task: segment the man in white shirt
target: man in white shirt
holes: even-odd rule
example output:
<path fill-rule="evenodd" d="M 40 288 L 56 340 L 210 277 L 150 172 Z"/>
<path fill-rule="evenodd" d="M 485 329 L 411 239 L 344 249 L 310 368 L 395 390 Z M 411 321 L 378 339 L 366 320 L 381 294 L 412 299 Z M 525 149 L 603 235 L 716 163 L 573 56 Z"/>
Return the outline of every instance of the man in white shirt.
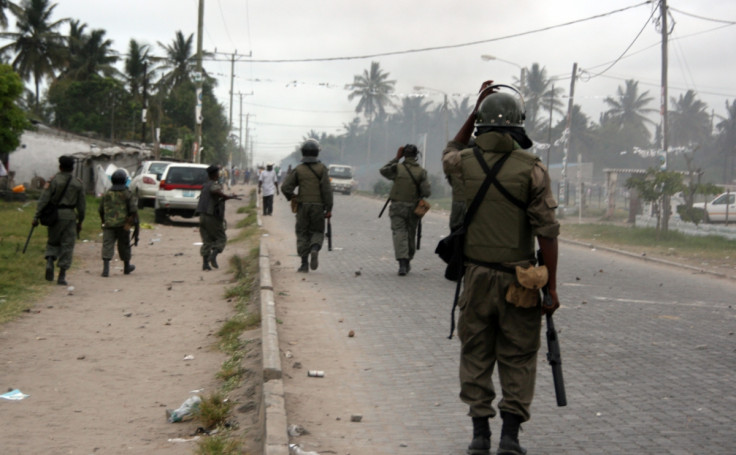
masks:
<path fill-rule="evenodd" d="M 258 193 L 263 195 L 263 215 L 272 215 L 274 194 L 279 195 L 278 184 L 278 178 L 275 171 L 273 169 L 273 163 L 268 163 L 266 169 L 260 173 L 258 187 Z"/>

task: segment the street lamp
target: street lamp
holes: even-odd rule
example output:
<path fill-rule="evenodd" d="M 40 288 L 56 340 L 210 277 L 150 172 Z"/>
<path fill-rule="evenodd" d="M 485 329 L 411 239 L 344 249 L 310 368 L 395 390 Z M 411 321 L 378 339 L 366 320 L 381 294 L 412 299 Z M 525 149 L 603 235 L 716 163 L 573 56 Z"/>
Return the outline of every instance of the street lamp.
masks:
<path fill-rule="evenodd" d="M 514 62 L 499 58 L 492 55 L 485 54 L 481 55 L 481 60 L 488 61 L 495 60 L 509 64 L 514 66 L 520 69 L 521 73 L 520 74 L 520 90 L 522 93 L 524 89 L 525 77 L 526 69 L 522 66 Z"/>
<path fill-rule="evenodd" d="M 443 111 L 445 127 L 445 143 L 449 142 L 449 137 L 448 114 L 448 96 L 446 92 L 436 89 L 428 87 L 422 86 L 415 86 L 413 90 L 419 91 L 424 90 L 437 92 L 443 94 L 444 98 L 443 107 Z"/>

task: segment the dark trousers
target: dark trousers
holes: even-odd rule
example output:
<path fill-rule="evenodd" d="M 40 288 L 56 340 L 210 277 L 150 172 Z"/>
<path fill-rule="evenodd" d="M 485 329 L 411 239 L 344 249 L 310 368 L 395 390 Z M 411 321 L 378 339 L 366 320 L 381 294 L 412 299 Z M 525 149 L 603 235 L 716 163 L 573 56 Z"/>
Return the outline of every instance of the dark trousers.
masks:
<path fill-rule="evenodd" d="M 267 196 L 263 196 L 263 214 L 266 215 L 272 215 L 273 209 L 273 205 L 274 195 L 271 195 Z"/>

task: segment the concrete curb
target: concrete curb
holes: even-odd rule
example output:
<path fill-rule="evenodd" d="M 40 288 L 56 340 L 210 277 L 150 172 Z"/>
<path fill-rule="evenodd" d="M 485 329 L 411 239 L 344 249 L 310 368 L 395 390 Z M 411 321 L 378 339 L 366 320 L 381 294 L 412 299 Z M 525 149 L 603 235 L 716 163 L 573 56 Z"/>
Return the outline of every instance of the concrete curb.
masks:
<path fill-rule="evenodd" d="M 264 411 L 264 440 L 263 455 L 289 455 L 288 436 L 281 362 L 280 356 L 274 298 L 270 270 L 270 260 L 266 241 L 262 238 L 260 242 L 259 265 L 261 309 L 262 342 L 263 380 L 262 404 Z"/>
<path fill-rule="evenodd" d="M 722 273 L 715 272 L 700 268 L 662 259 L 654 258 L 626 251 L 598 245 L 567 239 L 560 237 L 559 241 L 579 246 L 606 251 L 622 255 L 637 259 L 661 264 L 676 267 L 693 271 L 698 273 L 707 274 L 721 278 L 736 280 L 736 276 L 733 276 Z"/>

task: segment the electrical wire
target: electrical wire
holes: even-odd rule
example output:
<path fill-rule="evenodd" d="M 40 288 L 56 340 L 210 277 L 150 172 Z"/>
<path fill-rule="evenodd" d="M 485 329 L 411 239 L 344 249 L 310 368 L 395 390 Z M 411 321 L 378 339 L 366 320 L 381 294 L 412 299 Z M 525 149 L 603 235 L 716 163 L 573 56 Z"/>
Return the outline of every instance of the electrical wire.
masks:
<path fill-rule="evenodd" d="M 672 7 L 667 8 L 671 10 L 687 16 L 693 17 L 699 19 L 707 21 L 722 23 L 732 25 L 736 25 L 736 21 L 730 21 L 705 17 L 686 12 Z"/>
<path fill-rule="evenodd" d="M 335 61 L 356 60 L 397 55 L 401 55 L 424 52 L 457 48 L 477 45 L 525 36 L 568 26 L 593 20 L 609 16 L 652 3 L 648 0 L 641 3 L 580 19 L 528 31 L 482 40 L 456 44 L 387 52 L 352 56 L 333 57 L 298 59 L 253 59 L 248 61 L 252 63 L 301 63 L 314 62 Z M 218 61 L 218 59 L 206 59 L 209 61 Z"/>

